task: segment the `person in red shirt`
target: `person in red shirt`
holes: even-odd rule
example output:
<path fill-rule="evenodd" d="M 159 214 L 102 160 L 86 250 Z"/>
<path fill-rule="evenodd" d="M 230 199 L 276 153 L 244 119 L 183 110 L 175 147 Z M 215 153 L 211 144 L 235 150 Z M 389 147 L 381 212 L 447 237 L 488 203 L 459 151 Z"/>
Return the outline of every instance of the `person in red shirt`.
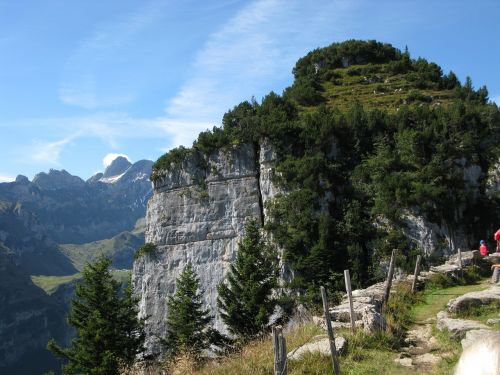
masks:
<path fill-rule="evenodd" d="M 498 229 L 495 233 L 493 237 L 495 238 L 493 239 L 497 242 L 496 251 L 496 252 L 500 252 L 500 229 Z"/>
<path fill-rule="evenodd" d="M 481 240 L 480 243 L 480 247 L 479 249 L 480 253 L 483 257 L 488 256 L 488 249 L 486 245 L 484 240 Z"/>

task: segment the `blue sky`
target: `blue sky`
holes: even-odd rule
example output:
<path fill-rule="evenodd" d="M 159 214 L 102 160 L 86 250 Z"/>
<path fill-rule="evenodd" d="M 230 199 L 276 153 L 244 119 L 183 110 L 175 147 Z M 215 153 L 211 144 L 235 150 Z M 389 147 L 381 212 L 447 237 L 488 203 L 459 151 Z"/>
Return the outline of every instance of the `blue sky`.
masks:
<path fill-rule="evenodd" d="M 405 1 L 337 0 L 201 1 L 135 0 L 80 0 L 0 0 L 0 181 L 7 181 L 22 173 L 31 179 L 37 172 L 60 168 L 85 178 L 104 168 L 103 160 L 107 154 L 124 153 L 133 161 L 157 158 L 167 150 L 178 145 L 190 145 L 199 132 L 220 123 L 223 113 L 238 103 L 254 96 L 259 100 L 271 90 L 281 93 L 292 81 L 291 70 L 296 60 L 312 49 L 348 39 L 374 39 L 391 43 L 402 50 L 407 45 L 413 57 L 422 56 L 441 65 L 445 71 L 453 70 L 462 81 L 469 74 L 475 86 L 487 85 L 491 98 L 500 103 L 500 77 L 498 70 L 500 51 L 499 1 L 433 0 Z"/>

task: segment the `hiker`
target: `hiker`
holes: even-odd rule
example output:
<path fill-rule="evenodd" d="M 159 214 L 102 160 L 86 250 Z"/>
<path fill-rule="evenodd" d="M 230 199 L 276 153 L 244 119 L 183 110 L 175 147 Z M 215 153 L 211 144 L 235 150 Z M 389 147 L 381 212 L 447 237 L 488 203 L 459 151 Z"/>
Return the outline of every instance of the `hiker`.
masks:
<path fill-rule="evenodd" d="M 500 229 L 498 229 L 495 233 L 493 237 L 497 244 L 496 248 L 496 252 L 500 252 Z"/>
<path fill-rule="evenodd" d="M 481 256 L 485 257 L 488 256 L 488 249 L 484 240 L 481 240 L 480 243 L 480 247 L 479 249 Z"/>

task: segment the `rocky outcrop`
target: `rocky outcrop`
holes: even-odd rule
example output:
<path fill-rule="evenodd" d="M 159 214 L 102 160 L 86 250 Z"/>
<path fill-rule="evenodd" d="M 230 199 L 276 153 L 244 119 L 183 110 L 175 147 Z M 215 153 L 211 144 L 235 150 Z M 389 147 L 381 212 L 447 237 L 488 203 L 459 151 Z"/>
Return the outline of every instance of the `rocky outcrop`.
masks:
<path fill-rule="evenodd" d="M 467 293 L 457 298 L 453 299 L 448 302 L 447 307 L 448 311 L 452 313 L 458 313 L 468 309 L 472 307 L 484 305 L 488 305 L 495 302 L 500 302 L 500 286 L 495 285 L 490 288 L 486 290 L 475 292 Z"/>
<path fill-rule="evenodd" d="M 132 279 L 135 291 L 139 297 L 140 316 L 148 318 L 145 329 L 147 334 L 146 344 L 150 353 L 160 353 L 159 339 L 165 335 L 166 300 L 175 290 L 175 281 L 184 267 L 190 263 L 199 277 L 206 305 L 215 315 L 215 328 L 226 331 L 216 310 L 217 286 L 224 278 L 230 263 L 235 257 L 238 241 L 244 231 L 245 220 L 249 217 L 264 218 L 264 206 L 263 202 L 276 194 L 277 190 L 272 184 L 270 163 L 275 154 L 264 146 L 257 149 L 249 144 L 215 152 L 206 158 L 193 154 L 167 171 L 163 180 L 156 182 L 154 194 L 148 203 L 146 241 L 157 245 L 157 250 L 140 257 L 134 264 Z"/>
<path fill-rule="evenodd" d="M 427 256 L 436 253 L 443 255 L 449 255 L 455 253 L 460 249 L 466 249 L 471 241 L 465 234 L 463 230 L 459 228 L 454 230 L 445 223 L 437 224 L 429 221 L 423 216 L 407 210 L 402 217 L 402 228 L 403 232 L 408 239 Z"/>

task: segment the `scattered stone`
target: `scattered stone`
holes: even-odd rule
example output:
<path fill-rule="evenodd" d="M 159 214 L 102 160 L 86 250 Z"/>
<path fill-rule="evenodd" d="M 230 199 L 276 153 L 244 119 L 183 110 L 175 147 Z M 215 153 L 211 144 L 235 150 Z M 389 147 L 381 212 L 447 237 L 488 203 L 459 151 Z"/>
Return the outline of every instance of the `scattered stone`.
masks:
<path fill-rule="evenodd" d="M 295 349 L 288 353 L 287 358 L 290 360 L 297 360 L 301 358 L 308 353 L 319 353 L 325 356 L 330 356 L 330 343 L 328 337 L 325 337 L 325 335 L 320 335 L 313 337 L 311 342 L 305 344 Z M 344 337 L 339 336 L 335 338 L 335 342 L 336 348 L 338 353 L 342 353 L 346 350 L 347 342 Z"/>
<path fill-rule="evenodd" d="M 500 323 L 500 319 L 496 318 L 491 318 L 493 319 L 488 319 L 486 323 L 489 325 L 493 325 L 499 323 Z"/>
<path fill-rule="evenodd" d="M 416 365 L 434 365 L 440 362 L 441 358 L 431 353 L 426 353 L 424 354 L 418 355 L 413 358 L 413 363 Z"/>
<path fill-rule="evenodd" d="M 405 367 L 413 367 L 413 362 L 412 358 L 408 357 L 403 357 L 405 358 L 396 358 L 394 361 Z"/>
<path fill-rule="evenodd" d="M 488 289 L 477 292 L 473 292 L 467 293 L 455 299 L 450 300 L 447 305 L 448 311 L 452 313 L 456 313 L 467 309 L 472 306 L 476 306 L 484 304 L 489 304 L 494 301 L 500 301 L 500 286 L 495 285 Z"/>
<path fill-rule="evenodd" d="M 500 339 L 500 332 L 498 331 L 494 331 L 486 329 L 480 329 L 476 330 L 471 330 L 466 333 L 465 338 L 461 340 L 461 345 L 464 350 L 475 343 L 476 342 L 480 340 L 484 340 L 489 337 L 496 338 Z"/>
<path fill-rule="evenodd" d="M 445 328 L 449 331 L 452 338 L 457 339 L 462 339 L 465 335 L 467 331 L 481 329 L 487 329 L 489 328 L 485 325 L 476 321 L 461 319 L 457 319 L 449 318 L 447 313 L 445 311 L 441 311 L 441 312 L 437 314 L 437 328 L 442 332 Z"/>

